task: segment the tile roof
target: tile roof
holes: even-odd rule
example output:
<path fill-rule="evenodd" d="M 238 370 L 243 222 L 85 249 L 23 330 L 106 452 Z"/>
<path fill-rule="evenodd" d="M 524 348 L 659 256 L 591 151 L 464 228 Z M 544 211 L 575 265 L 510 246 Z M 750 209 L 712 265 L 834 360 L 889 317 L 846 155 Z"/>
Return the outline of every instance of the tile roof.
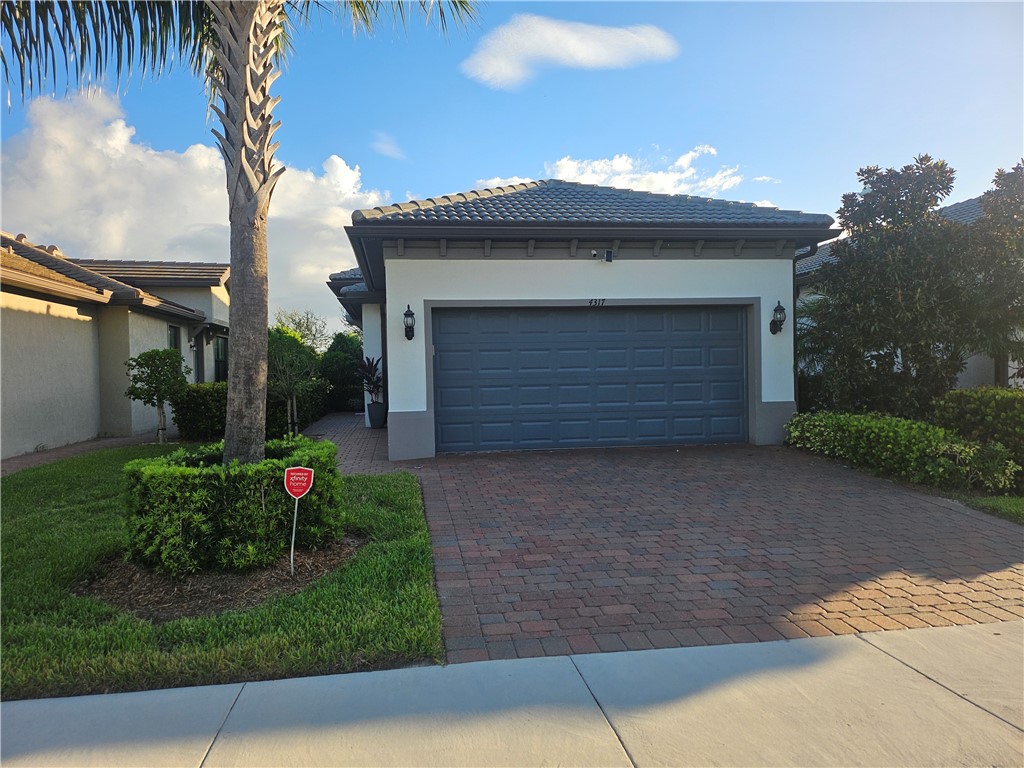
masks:
<path fill-rule="evenodd" d="M 683 225 L 791 225 L 828 226 L 833 223 L 833 217 L 710 198 L 655 193 L 591 185 L 552 179 L 456 194 L 353 212 L 353 223 L 365 224 L 405 222 L 456 224 L 516 223 L 555 224 Z"/>
<path fill-rule="evenodd" d="M 948 220 L 963 224 L 971 224 L 983 216 L 984 212 L 981 202 L 983 195 L 938 209 L 938 213 Z M 795 273 L 798 278 L 808 275 L 827 263 L 833 262 L 830 245 L 826 243 L 819 246 L 814 256 L 802 257 L 799 251 L 796 256 Z M 810 249 L 806 249 L 801 253 L 808 253 Z"/>
<path fill-rule="evenodd" d="M 190 320 L 202 321 L 206 317 L 202 312 L 149 293 L 119 280 L 102 274 L 66 257 L 56 246 L 40 246 L 32 243 L 23 235 L 14 236 L 0 231 L 0 248 L 17 257 L 33 264 L 49 273 L 54 273 L 74 283 L 81 284 L 97 291 L 109 292 L 109 304 L 129 304 L 167 313 Z"/>
<path fill-rule="evenodd" d="M 0 269 L 21 272 L 50 280 L 59 283 L 83 289 L 91 289 L 88 285 L 23 257 L 5 247 L 0 252 Z M 0 270 L 0 282 L 5 282 L 5 277 Z"/>
<path fill-rule="evenodd" d="M 360 268 L 356 267 L 351 269 L 331 274 L 328 278 L 332 281 L 346 281 L 353 280 L 362 281 L 362 273 Z"/>
<path fill-rule="evenodd" d="M 151 286 L 217 286 L 225 283 L 230 269 L 229 264 L 221 263 L 147 261 L 142 261 L 71 258 L 67 260 L 98 273 L 136 287 Z"/>

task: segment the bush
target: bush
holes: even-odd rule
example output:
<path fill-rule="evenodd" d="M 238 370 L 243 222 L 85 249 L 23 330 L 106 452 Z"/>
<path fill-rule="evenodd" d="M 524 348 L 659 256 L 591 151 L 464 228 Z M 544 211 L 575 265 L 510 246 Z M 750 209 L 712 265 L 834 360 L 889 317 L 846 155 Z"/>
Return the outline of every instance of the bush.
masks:
<path fill-rule="evenodd" d="M 313 488 L 300 502 L 296 544 L 308 547 L 318 546 L 341 535 L 340 485 L 334 444 L 301 437 L 290 441 L 269 441 L 266 447 L 267 460 L 256 464 L 222 466 L 223 443 L 181 449 L 162 458 L 134 460 L 125 465 L 130 538 L 129 557 L 177 577 L 206 568 L 241 569 L 274 563 L 289 545 L 295 501 L 284 490 L 284 469 L 291 466 L 305 466 L 315 470 Z"/>
<path fill-rule="evenodd" d="M 1009 450 L 1016 463 L 1024 465 L 1024 390 L 995 387 L 981 387 L 972 389 L 953 390 L 936 399 L 931 420 L 939 426 L 956 431 L 966 439 L 981 443 L 999 442 Z"/>
<path fill-rule="evenodd" d="M 191 384 L 173 401 L 174 415 L 173 419 L 178 428 L 181 439 L 187 441 L 205 441 L 222 439 L 224 435 L 227 404 L 227 382 Z M 323 379 L 313 379 L 299 384 L 297 389 L 299 428 L 303 428 L 327 413 L 327 400 L 331 385 Z M 267 437 L 274 438 L 284 436 L 287 430 L 287 409 L 284 401 L 268 401 L 266 423 Z"/>
<path fill-rule="evenodd" d="M 349 410 L 361 410 L 363 402 L 362 387 L 357 371 L 357 366 L 362 357 L 362 339 L 357 333 L 337 333 L 329 348 L 321 357 L 319 366 L 320 376 L 328 380 L 333 387 L 329 396 L 328 406 L 332 410 L 342 411 Z M 353 401 L 357 402 L 357 407 L 353 409 Z"/>
<path fill-rule="evenodd" d="M 188 441 L 206 441 L 220 439 L 224 437 L 227 403 L 227 382 L 209 382 L 208 383 L 190 384 L 172 401 L 173 413 L 173 421 L 177 425 L 181 439 Z"/>
<path fill-rule="evenodd" d="M 1020 468 L 1011 458 L 1009 451 L 999 443 L 983 445 L 966 441 L 954 432 L 932 424 L 876 414 L 854 414 L 824 412 L 813 414 L 798 414 L 787 423 L 788 442 L 792 445 L 868 468 L 885 475 L 927 485 L 950 488 L 981 488 L 991 491 L 1004 490 L 1011 485 L 1014 475 Z"/>

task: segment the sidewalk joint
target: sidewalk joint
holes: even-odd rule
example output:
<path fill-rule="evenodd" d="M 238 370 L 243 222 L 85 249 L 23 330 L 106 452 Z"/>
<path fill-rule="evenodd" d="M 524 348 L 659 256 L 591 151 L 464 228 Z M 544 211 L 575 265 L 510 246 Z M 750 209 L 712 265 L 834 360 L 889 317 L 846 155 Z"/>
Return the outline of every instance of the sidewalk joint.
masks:
<path fill-rule="evenodd" d="M 888 656 L 931 682 L 948 691 L 966 702 L 1012 727 L 1016 730 L 1024 734 L 1024 729 L 1012 722 L 1006 719 L 997 713 L 990 710 L 918 669 L 892 653 L 871 643 L 859 633 L 854 636 L 873 649 L 878 651 Z"/>
<path fill-rule="evenodd" d="M 569 659 L 573 665 L 582 681 L 596 704 L 599 708 L 607 723 L 615 735 L 632 768 L 637 768 L 637 764 L 629 750 L 626 746 L 621 735 L 612 722 L 609 717 L 603 706 L 594 693 L 585 677 L 576 663 L 574 655 L 569 655 Z"/>
<path fill-rule="evenodd" d="M 200 762 L 198 768 L 203 768 L 215 743 L 219 737 L 239 698 L 247 683 L 243 682 L 240 687 L 220 724 Z"/>

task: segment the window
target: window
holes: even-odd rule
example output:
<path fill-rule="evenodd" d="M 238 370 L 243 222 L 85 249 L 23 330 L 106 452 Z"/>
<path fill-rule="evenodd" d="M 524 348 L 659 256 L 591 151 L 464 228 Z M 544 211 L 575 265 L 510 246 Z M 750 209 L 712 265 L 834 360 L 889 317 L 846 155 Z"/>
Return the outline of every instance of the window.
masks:
<path fill-rule="evenodd" d="M 180 345 L 181 338 L 180 327 L 172 325 L 168 325 L 168 339 L 167 344 L 168 348 L 178 350 L 180 351 L 181 346 Z"/>
<path fill-rule="evenodd" d="M 223 337 L 216 337 L 213 339 L 214 353 L 214 381 L 220 382 L 227 381 L 227 338 Z"/>

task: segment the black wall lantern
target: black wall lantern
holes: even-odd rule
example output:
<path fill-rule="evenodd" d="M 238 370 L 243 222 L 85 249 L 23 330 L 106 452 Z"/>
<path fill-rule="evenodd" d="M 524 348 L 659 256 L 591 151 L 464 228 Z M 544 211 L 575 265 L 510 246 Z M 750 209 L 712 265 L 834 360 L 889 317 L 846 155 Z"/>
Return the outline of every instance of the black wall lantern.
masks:
<path fill-rule="evenodd" d="M 403 314 L 403 321 L 405 329 L 405 334 L 407 339 L 411 341 L 414 337 L 415 319 L 415 315 L 411 308 L 411 306 L 407 304 L 407 309 Z"/>
<path fill-rule="evenodd" d="M 782 331 L 786 318 L 786 311 L 779 301 L 773 311 L 772 319 L 769 327 L 771 334 L 775 335 Z"/>

